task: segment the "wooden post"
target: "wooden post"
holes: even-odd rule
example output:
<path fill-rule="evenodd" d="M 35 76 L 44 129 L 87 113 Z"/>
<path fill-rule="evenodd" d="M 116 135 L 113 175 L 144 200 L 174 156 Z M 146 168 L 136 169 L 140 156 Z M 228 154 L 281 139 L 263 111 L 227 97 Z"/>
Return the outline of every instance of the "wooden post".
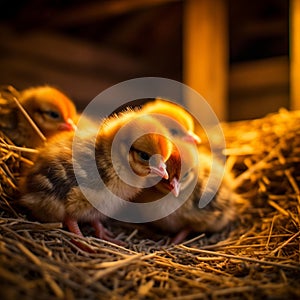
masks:
<path fill-rule="evenodd" d="M 189 86 L 194 89 L 206 99 L 220 120 L 226 120 L 227 114 L 228 75 L 228 40 L 227 7 L 227 1 L 221 0 L 186 0 L 184 6 L 183 57 L 183 81 Z M 199 111 L 199 103 L 190 100 L 187 104 L 193 113 L 197 116 L 197 107 Z"/>
<path fill-rule="evenodd" d="M 290 89 L 291 109 L 300 109 L 300 0 L 290 0 Z"/>

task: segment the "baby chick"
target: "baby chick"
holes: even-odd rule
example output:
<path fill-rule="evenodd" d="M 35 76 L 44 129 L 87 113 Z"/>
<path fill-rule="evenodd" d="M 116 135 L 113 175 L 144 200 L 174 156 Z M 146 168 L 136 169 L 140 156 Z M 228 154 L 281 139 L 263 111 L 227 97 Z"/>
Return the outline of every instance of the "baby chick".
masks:
<path fill-rule="evenodd" d="M 220 187 L 208 205 L 203 208 L 198 208 L 199 201 L 204 191 L 211 169 L 212 160 L 209 154 L 199 154 L 199 158 L 198 175 L 197 174 L 197 168 L 193 168 L 189 171 L 191 176 L 198 176 L 195 188 L 189 197 L 188 195 L 187 190 L 188 185 L 180 191 L 180 198 L 184 199 L 188 197 L 186 201 L 175 211 L 169 215 L 159 220 L 146 224 L 146 226 L 156 230 L 158 229 L 162 232 L 175 235 L 172 240 L 172 243 L 177 244 L 182 242 L 190 232 L 217 232 L 223 229 L 228 223 L 236 218 L 236 211 L 237 201 L 239 198 L 234 192 L 231 186 L 232 181 L 231 174 L 225 173 Z M 217 164 L 216 172 L 216 176 L 223 176 L 223 169 L 221 164 Z M 179 199 L 173 197 L 173 201 L 179 201 Z M 216 192 L 213 189 L 207 193 L 212 193 Z"/>
<path fill-rule="evenodd" d="M 185 141 L 194 143 L 199 144 L 201 141 L 200 137 L 194 133 L 194 120 L 192 116 L 183 108 L 180 105 L 158 98 L 155 100 L 145 104 L 142 108 L 144 113 L 153 114 L 160 114 L 166 117 L 161 120 L 169 130 L 172 136 L 178 138 L 183 138 Z"/>
<path fill-rule="evenodd" d="M 33 166 L 24 177 L 20 185 L 22 195 L 20 202 L 23 206 L 27 207 L 38 220 L 46 222 L 64 222 L 71 232 L 83 236 L 77 222 L 90 222 L 95 229 L 95 234 L 102 239 L 118 242 L 111 237 L 111 233 L 102 226 L 102 221 L 106 218 L 99 207 L 107 207 L 111 211 L 118 209 L 113 199 L 115 195 L 125 200 L 131 201 L 141 190 L 143 183 L 150 177 L 159 176 L 163 178 L 168 178 L 165 163 L 171 154 L 173 144 L 166 138 L 167 130 L 154 118 L 129 111 L 117 116 L 108 118 L 102 123 L 96 137 L 93 138 L 92 133 L 78 133 L 72 146 L 73 137 L 72 133 L 58 135 L 51 139 L 45 147 L 41 148 Z M 92 173 L 92 165 L 96 165 L 97 174 Z M 136 185 L 131 185 L 126 182 L 131 179 Z M 102 182 L 96 177 L 100 174 Z M 117 134 L 122 128 L 121 135 Z M 133 143 L 128 145 L 132 139 Z M 115 148 L 113 142 L 117 143 Z M 81 184 L 79 188 L 78 180 Z"/>
<path fill-rule="evenodd" d="M 49 86 L 40 86 L 26 89 L 20 92 L 18 99 L 20 103 L 25 110 L 46 138 L 48 138 L 60 131 L 66 131 L 74 130 L 75 126 L 73 122 L 76 116 L 76 109 L 72 101 L 64 94 L 56 88 Z M 10 110 L 6 111 L 6 120 L 10 120 L 2 125 L 0 129 L 17 145 L 31 148 L 35 148 L 42 144 L 43 140 L 37 133 L 23 113 L 18 107 L 16 103 L 13 103 Z"/>

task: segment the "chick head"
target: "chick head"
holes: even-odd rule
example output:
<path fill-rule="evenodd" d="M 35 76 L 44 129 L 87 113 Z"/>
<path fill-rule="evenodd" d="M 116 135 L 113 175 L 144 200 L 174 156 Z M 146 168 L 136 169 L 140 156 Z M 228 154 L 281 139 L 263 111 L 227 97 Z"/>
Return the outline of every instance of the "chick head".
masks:
<path fill-rule="evenodd" d="M 168 137 L 168 130 L 156 119 L 146 115 L 139 115 L 139 116 L 129 121 L 122 129 L 124 130 L 123 134 L 124 138 L 121 145 L 122 157 L 127 156 L 129 164 L 134 173 L 143 177 L 148 175 L 152 177 L 158 176 L 162 178 L 168 178 L 168 174 L 166 170 L 166 163 L 172 152 L 172 143 Z"/>
<path fill-rule="evenodd" d="M 43 86 L 41 87 L 31 88 L 23 91 L 21 95 L 21 103 L 33 120 L 43 133 L 47 137 L 48 137 L 59 131 L 63 131 L 65 130 L 70 131 L 75 129 L 76 127 L 73 121 L 76 116 L 76 109 L 74 104 L 68 97 L 58 90 L 52 87 L 48 86 Z"/>
<path fill-rule="evenodd" d="M 188 142 L 199 144 L 201 141 L 200 137 L 194 133 L 194 120 L 190 113 L 188 113 L 185 109 L 178 105 L 174 103 L 164 100 L 160 99 L 156 99 L 156 100 L 145 105 L 142 109 L 144 112 L 152 114 L 157 114 L 161 121 L 168 129 L 173 138 L 180 138 Z M 160 118 L 159 115 L 165 116 Z"/>

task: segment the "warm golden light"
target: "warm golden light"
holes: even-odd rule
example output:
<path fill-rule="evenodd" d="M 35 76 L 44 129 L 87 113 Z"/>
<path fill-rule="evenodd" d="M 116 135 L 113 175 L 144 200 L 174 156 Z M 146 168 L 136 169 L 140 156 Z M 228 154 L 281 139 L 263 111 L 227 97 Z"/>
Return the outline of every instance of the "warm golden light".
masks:
<path fill-rule="evenodd" d="M 291 86 L 290 90 L 291 106 L 292 109 L 300 109 L 300 90 L 299 86 L 300 80 L 300 33 L 299 35 L 300 29 L 300 0 L 291 0 L 290 3 L 290 64 L 291 62 L 290 68 L 291 72 L 290 74 Z"/>

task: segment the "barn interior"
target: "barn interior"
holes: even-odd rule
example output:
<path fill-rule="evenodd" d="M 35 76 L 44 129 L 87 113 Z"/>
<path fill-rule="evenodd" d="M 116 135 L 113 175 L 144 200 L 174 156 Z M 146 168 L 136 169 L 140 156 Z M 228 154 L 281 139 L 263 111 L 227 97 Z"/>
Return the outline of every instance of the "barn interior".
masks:
<path fill-rule="evenodd" d="M 144 77 L 166 78 L 187 85 L 203 96 L 220 121 L 226 143 L 223 153 L 226 157 L 227 168 L 234 176 L 232 183 L 240 199 L 237 205 L 237 220 L 219 232 L 193 234 L 178 245 L 171 244 L 171 237 L 158 232 L 152 237 L 136 228 L 118 227 L 112 223 L 106 224 L 116 237 L 127 245 L 122 246 L 94 237 L 91 228 L 83 225 L 84 238 L 67 231 L 63 223 L 41 223 L 31 218 L 15 204 L 22 164 L 33 164 L 19 147 L 15 145 L 0 131 L 0 299 L 7 299 L 120 299 L 300 299 L 300 111 L 300 0 L 267 0 L 263 1 L 213 0 L 69 0 L 65 1 L 5 0 L 0 3 L 0 105 L 7 100 L 1 89 L 8 84 L 19 90 L 46 84 L 57 87 L 73 100 L 79 111 L 83 111 L 93 99 L 107 89 L 126 80 Z M 183 104 L 196 118 L 201 116 L 198 101 L 185 99 Z M 110 107 L 111 103 L 104 103 L 102 107 Z"/>

